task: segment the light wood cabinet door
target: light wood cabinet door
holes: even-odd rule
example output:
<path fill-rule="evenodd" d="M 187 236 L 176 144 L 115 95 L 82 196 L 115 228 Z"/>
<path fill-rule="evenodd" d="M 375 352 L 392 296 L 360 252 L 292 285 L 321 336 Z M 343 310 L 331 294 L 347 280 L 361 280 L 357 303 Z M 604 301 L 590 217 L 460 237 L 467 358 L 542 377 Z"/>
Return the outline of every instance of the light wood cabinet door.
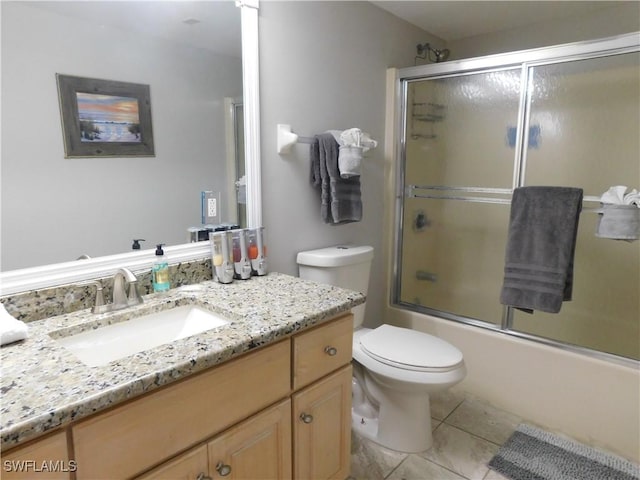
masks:
<path fill-rule="evenodd" d="M 54 480 L 70 479 L 70 472 L 75 470 L 75 462 L 70 462 L 67 447 L 67 438 L 65 432 L 60 432 L 19 448 L 2 455 L 2 469 L 0 477 L 7 480 L 30 479 Z"/>
<path fill-rule="evenodd" d="M 350 467 L 351 394 L 351 366 L 349 365 L 295 394 L 293 398 L 294 465 L 294 478 L 301 480 L 345 479 L 349 475 Z"/>
<path fill-rule="evenodd" d="M 207 478 L 208 474 L 208 463 L 207 448 L 205 444 L 187 452 L 153 470 L 147 474 L 137 477 L 137 480 L 203 480 Z"/>
<path fill-rule="evenodd" d="M 210 474 L 211 479 L 223 478 L 241 480 L 285 480 L 291 478 L 291 401 L 288 399 L 260 413 L 223 433 L 208 443 Z"/>

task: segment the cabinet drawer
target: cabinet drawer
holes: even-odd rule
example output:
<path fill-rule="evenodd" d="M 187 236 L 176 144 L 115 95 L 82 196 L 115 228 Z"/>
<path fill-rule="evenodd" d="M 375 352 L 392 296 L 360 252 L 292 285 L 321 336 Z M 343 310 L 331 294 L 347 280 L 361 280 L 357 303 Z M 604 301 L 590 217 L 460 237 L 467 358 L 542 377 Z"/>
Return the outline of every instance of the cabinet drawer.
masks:
<path fill-rule="evenodd" d="M 288 395 L 290 390 L 290 343 L 286 340 L 214 368 L 80 423 L 72 428 L 74 448 L 78 467 L 76 479 L 121 478 L 130 477 L 203 440 L 261 409 Z"/>
<path fill-rule="evenodd" d="M 7 480 L 12 479 L 31 479 L 35 478 L 44 480 L 51 479 L 70 479 L 70 472 L 75 469 L 75 462 L 70 462 L 67 447 L 67 437 L 65 432 L 59 432 L 28 445 L 16 449 L 2 455 L 2 478 Z"/>
<path fill-rule="evenodd" d="M 292 381 L 293 389 L 296 390 L 309 384 L 317 379 L 350 362 L 352 355 L 353 314 L 347 314 L 335 320 L 299 334 L 293 337 L 293 376 Z"/>

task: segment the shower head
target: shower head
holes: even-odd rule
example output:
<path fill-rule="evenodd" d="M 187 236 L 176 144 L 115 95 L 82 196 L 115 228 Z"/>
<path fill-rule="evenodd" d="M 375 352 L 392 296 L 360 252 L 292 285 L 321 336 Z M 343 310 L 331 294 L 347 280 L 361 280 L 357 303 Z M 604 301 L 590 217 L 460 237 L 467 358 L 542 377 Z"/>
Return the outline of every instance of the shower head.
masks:
<path fill-rule="evenodd" d="M 430 61 L 437 63 L 447 60 L 449 56 L 450 52 L 448 49 L 435 49 L 431 47 L 429 43 L 419 44 L 416 46 L 417 52 L 416 58 L 427 59 Z"/>

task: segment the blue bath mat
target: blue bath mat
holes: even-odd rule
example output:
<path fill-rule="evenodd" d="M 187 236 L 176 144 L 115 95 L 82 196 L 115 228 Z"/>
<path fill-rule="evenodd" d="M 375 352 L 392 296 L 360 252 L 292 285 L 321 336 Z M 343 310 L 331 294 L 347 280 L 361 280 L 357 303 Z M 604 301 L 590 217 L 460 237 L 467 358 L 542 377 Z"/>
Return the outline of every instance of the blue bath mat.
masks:
<path fill-rule="evenodd" d="M 521 424 L 489 463 L 489 467 L 504 476 L 514 480 L 640 480 L 640 467 L 622 458 L 602 452 L 574 441 L 561 437 L 525 424 Z"/>

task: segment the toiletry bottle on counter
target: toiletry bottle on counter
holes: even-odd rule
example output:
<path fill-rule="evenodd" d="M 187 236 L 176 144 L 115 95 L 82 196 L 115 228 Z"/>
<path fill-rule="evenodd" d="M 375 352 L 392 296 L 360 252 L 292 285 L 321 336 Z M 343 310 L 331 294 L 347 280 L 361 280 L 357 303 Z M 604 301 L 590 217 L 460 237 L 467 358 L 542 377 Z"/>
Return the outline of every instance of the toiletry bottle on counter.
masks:
<path fill-rule="evenodd" d="M 263 226 L 258 228 L 249 230 L 248 235 L 248 240 L 249 244 L 248 249 L 248 254 L 253 272 L 256 275 L 266 275 L 268 272 L 267 256 L 266 252 L 267 248 L 264 242 L 264 230 Z"/>
<path fill-rule="evenodd" d="M 154 292 L 159 292 L 168 291 L 170 288 L 170 283 L 168 262 L 164 256 L 164 252 L 162 248 L 163 244 L 158 244 L 155 252 L 156 258 L 152 267 L 152 283 Z"/>
<path fill-rule="evenodd" d="M 229 231 L 222 231 L 220 232 L 211 232 L 210 237 L 212 257 L 213 274 L 214 280 L 224 284 L 231 283 L 234 277 L 234 269 L 232 239 L 232 233 Z"/>
<path fill-rule="evenodd" d="M 235 278 L 242 279 L 248 279 L 251 277 L 252 269 L 247 250 L 248 245 L 247 236 L 248 231 L 245 229 L 232 230 L 233 246 L 233 257 L 235 273 Z"/>

